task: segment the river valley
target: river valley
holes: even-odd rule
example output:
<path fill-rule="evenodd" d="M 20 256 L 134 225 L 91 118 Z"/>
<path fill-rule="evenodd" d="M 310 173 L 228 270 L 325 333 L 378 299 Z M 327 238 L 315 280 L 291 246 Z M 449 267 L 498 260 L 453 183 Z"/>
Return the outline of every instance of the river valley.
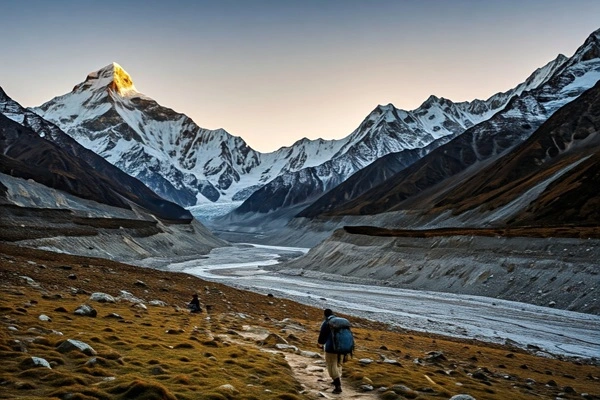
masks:
<path fill-rule="evenodd" d="M 228 247 L 217 248 L 201 258 L 182 261 L 160 262 L 160 269 L 189 273 L 210 281 L 214 281 L 260 293 L 291 299 L 298 302 L 322 308 L 330 308 L 345 314 L 376 320 L 404 329 L 497 343 L 509 343 L 541 354 L 600 359 L 600 316 L 479 296 L 401 289 L 393 287 L 375 286 L 344 282 L 334 276 L 311 271 L 303 274 L 291 275 L 272 271 L 269 267 L 304 255 L 310 249 L 238 243 Z M 146 260 L 146 266 L 158 267 L 157 260 Z"/>

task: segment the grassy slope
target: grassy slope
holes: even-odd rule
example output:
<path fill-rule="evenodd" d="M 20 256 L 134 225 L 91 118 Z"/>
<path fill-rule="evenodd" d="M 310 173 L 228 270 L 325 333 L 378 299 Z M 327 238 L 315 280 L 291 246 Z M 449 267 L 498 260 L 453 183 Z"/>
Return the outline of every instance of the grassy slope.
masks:
<path fill-rule="evenodd" d="M 140 268 L 104 260 L 70 256 L 20 248 L 0 243 L 0 398 L 46 399 L 50 398 L 95 399 L 292 399 L 314 398 L 314 393 L 300 386 L 282 351 L 273 351 L 271 344 L 242 336 L 249 328 L 280 335 L 302 350 L 319 351 L 314 344 L 323 311 L 285 300 L 242 291 L 187 275 Z M 581 393 L 589 393 L 588 398 L 600 398 L 600 367 L 571 361 L 538 357 L 513 348 L 462 341 L 403 331 L 394 331 L 381 324 L 353 319 L 357 350 L 354 358 L 345 364 L 344 385 L 359 388 L 362 383 L 371 383 L 375 388 L 388 387 L 376 394 L 382 399 L 446 399 L 456 394 L 467 393 L 478 399 L 554 399 L 561 393 L 563 398 L 582 398 Z M 150 306 L 145 310 L 125 301 L 114 303 L 89 302 L 90 293 L 101 292 L 116 296 L 123 289 L 146 301 L 163 300 L 167 307 Z M 60 353 L 56 347 L 67 339 L 81 340 L 97 350 L 95 365 L 89 362 L 93 357 L 78 352 Z M 200 293 L 201 302 L 210 309 L 209 314 L 191 315 L 183 308 L 195 292 Z M 99 311 L 96 318 L 77 316 L 72 311 L 85 302 Z M 27 366 L 31 356 L 41 357 L 52 363 L 52 369 Z M 306 368 L 323 365 L 320 359 L 306 358 Z M 40 287 L 29 286 L 23 276 L 32 277 Z M 358 361 L 366 357 L 375 361 L 364 366 Z M 38 320 L 42 313 L 52 318 L 50 322 Z M 327 382 L 314 382 L 317 387 L 330 388 Z M 119 314 L 123 319 L 106 318 L 112 313 Z M 398 360 L 399 364 L 383 362 L 383 358 Z M 436 357 L 429 352 L 441 352 L 444 356 Z M 224 384 L 232 384 L 234 392 L 227 388 Z"/>

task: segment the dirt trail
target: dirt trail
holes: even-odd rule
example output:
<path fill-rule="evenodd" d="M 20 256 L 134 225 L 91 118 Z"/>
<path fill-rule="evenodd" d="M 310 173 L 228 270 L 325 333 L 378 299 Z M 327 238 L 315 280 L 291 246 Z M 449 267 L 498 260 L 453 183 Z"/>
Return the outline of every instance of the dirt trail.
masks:
<path fill-rule="evenodd" d="M 324 359 L 309 358 L 295 353 L 286 353 L 285 358 L 292 370 L 297 381 L 305 388 L 306 392 L 310 397 L 332 399 L 370 399 L 374 400 L 378 399 L 374 392 L 357 392 L 342 378 L 342 394 L 333 394 L 332 391 L 334 387 L 331 383 L 331 378 L 328 376 Z"/>
<path fill-rule="evenodd" d="M 292 370 L 295 378 L 304 388 L 303 394 L 312 399 L 354 399 L 377 400 L 378 396 L 373 392 L 359 392 L 354 390 L 342 376 L 342 388 L 343 392 L 340 394 L 333 394 L 332 391 L 334 387 L 331 383 L 331 379 L 328 375 L 325 362 L 322 356 L 318 358 L 310 357 L 291 350 L 287 351 L 261 347 L 262 351 L 268 351 L 280 353 L 284 353 L 285 359 Z M 244 331 L 235 331 L 245 339 L 252 339 L 255 343 L 266 339 L 271 332 L 268 329 L 260 327 L 248 327 Z M 229 335 L 227 335 L 227 339 L 238 344 L 247 346 L 250 342 L 241 340 L 237 340 Z"/>

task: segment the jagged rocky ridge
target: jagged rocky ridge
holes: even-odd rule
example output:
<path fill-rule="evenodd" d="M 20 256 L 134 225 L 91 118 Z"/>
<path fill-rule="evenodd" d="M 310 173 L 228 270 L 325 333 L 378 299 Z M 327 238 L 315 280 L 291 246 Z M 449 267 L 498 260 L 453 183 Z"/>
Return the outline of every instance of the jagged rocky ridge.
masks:
<path fill-rule="evenodd" d="M 408 166 L 441 145 L 460 135 L 466 130 L 490 118 L 513 98 L 546 82 L 568 59 L 561 55 L 554 60 L 536 71 L 524 82 L 509 91 L 496 94 L 486 100 L 476 100 L 469 102 L 455 103 L 448 99 L 431 96 L 416 110 L 406 111 L 395 108 L 392 104 L 377 107 L 346 140 L 347 144 L 328 161 L 318 166 L 305 169 L 280 176 L 253 193 L 234 213 L 239 214 L 257 212 L 264 213 L 286 207 L 302 205 L 306 206 L 315 201 L 322 195 L 337 187 L 358 171 L 368 166 L 376 160 L 386 159 L 376 163 L 371 171 L 377 168 L 389 169 L 389 172 L 366 172 L 361 174 L 369 180 L 358 184 L 358 178 L 354 176 L 341 192 L 337 191 L 332 196 L 340 196 L 345 202 L 381 182 L 392 172 L 396 172 Z M 326 207 L 337 204 L 328 200 L 323 200 L 319 202 Z M 313 212 L 306 212 L 299 216 L 309 216 Z"/>
<path fill-rule="evenodd" d="M 440 212 L 447 209 L 458 215 L 473 210 L 489 214 L 494 223 L 505 223 L 510 226 L 600 226 L 600 198 L 597 191 L 600 186 L 600 80 L 594 87 L 588 90 L 575 100 L 561 108 L 551 117 L 527 140 L 508 154 L 448 192 L 434 205 L 433 212 Z"/>
<path fill-rule="evenodd" d="M 508 152 L 531 136 L 549 117 L 561 107 L 577 98 L 600 79 L 600 31 L 596 31 L 585 42 L 572 57 L 564 60 L 538 87 L 530 89 L 515 97 L 504 108 L 489 119 L 469 129 L 448 143 L 439 147 L 407 168 L 389 178 L 378 186 L 358 196 L 350 197 L 343 183 L 326 195 L 312 206 L 303 211 L 300 216 L 314 217 L 323 213 L 331 215 L 370 215 L 392 211 L 429 208 L 430 203 L 422 200 L 422 196 L 436 196 L 440 202 L 445 191 Z M 487 169 L 487 175 L 481 175 L 481 180 L 489 179 L 496 172 L 492 169 Z M 369 167 L 362 173 L 367 176 Z M 576 118 L 572 114 L 569 118 Z"/>

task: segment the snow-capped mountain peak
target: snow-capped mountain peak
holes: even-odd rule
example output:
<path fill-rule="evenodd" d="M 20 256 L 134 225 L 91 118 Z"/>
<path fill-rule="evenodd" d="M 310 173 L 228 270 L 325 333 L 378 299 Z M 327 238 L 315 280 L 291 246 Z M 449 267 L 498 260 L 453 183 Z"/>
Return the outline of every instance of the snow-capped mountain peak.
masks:
<path fill-rule="evenodd" d="M 103 90 L 107 89 L 118 94 L 123 97 L 132 97 L 140 94 L 135 87 L 131 77 L 120 65 L 114 62 L 105 67 L 89 74 L 84 82 L 74 87 L 74 91 L 87 90 Z"/>
<path fill-rule="evenodd" d="M 99 154 L 118 167 L 141 180 L 162 196 L 183 206 L 192 206 L 212 202 L 227 203 L 248 200 L 246 211 L 253 212 L 294 206 L 313 200 L 376 160 L 391 153 L 411 152 L 419 157 L 491 118 L 509 106 L 513 115 L 535 115 L 533 123 L 521 124 L 532 128 L 539 124 L 561 105 L 575 98 L 600 78 L 600 71 L 597 67 L 600 29 L 587 40 L 574 57 L 559 56 L 534 72 L 526 81 L 505 92 L 495 94 L 486 100 L 456 102 L 432 95 L 419 107 L 413 110 L 401 110 L 390 104 L 377 106 L 348 137 L 337 140 L 299 140 L 290 147 L 283 147 L 273 153 L 259 153 L 247 145 L 244 140 L 223 130 L 203 129 L 188 117 L 163 106 L 138 92 L 130 76 L 118 64 L 113 63 L 91 74 L 69 94 L 55 98 L 33 110 L 57 125 L 81 144 Z"/>

